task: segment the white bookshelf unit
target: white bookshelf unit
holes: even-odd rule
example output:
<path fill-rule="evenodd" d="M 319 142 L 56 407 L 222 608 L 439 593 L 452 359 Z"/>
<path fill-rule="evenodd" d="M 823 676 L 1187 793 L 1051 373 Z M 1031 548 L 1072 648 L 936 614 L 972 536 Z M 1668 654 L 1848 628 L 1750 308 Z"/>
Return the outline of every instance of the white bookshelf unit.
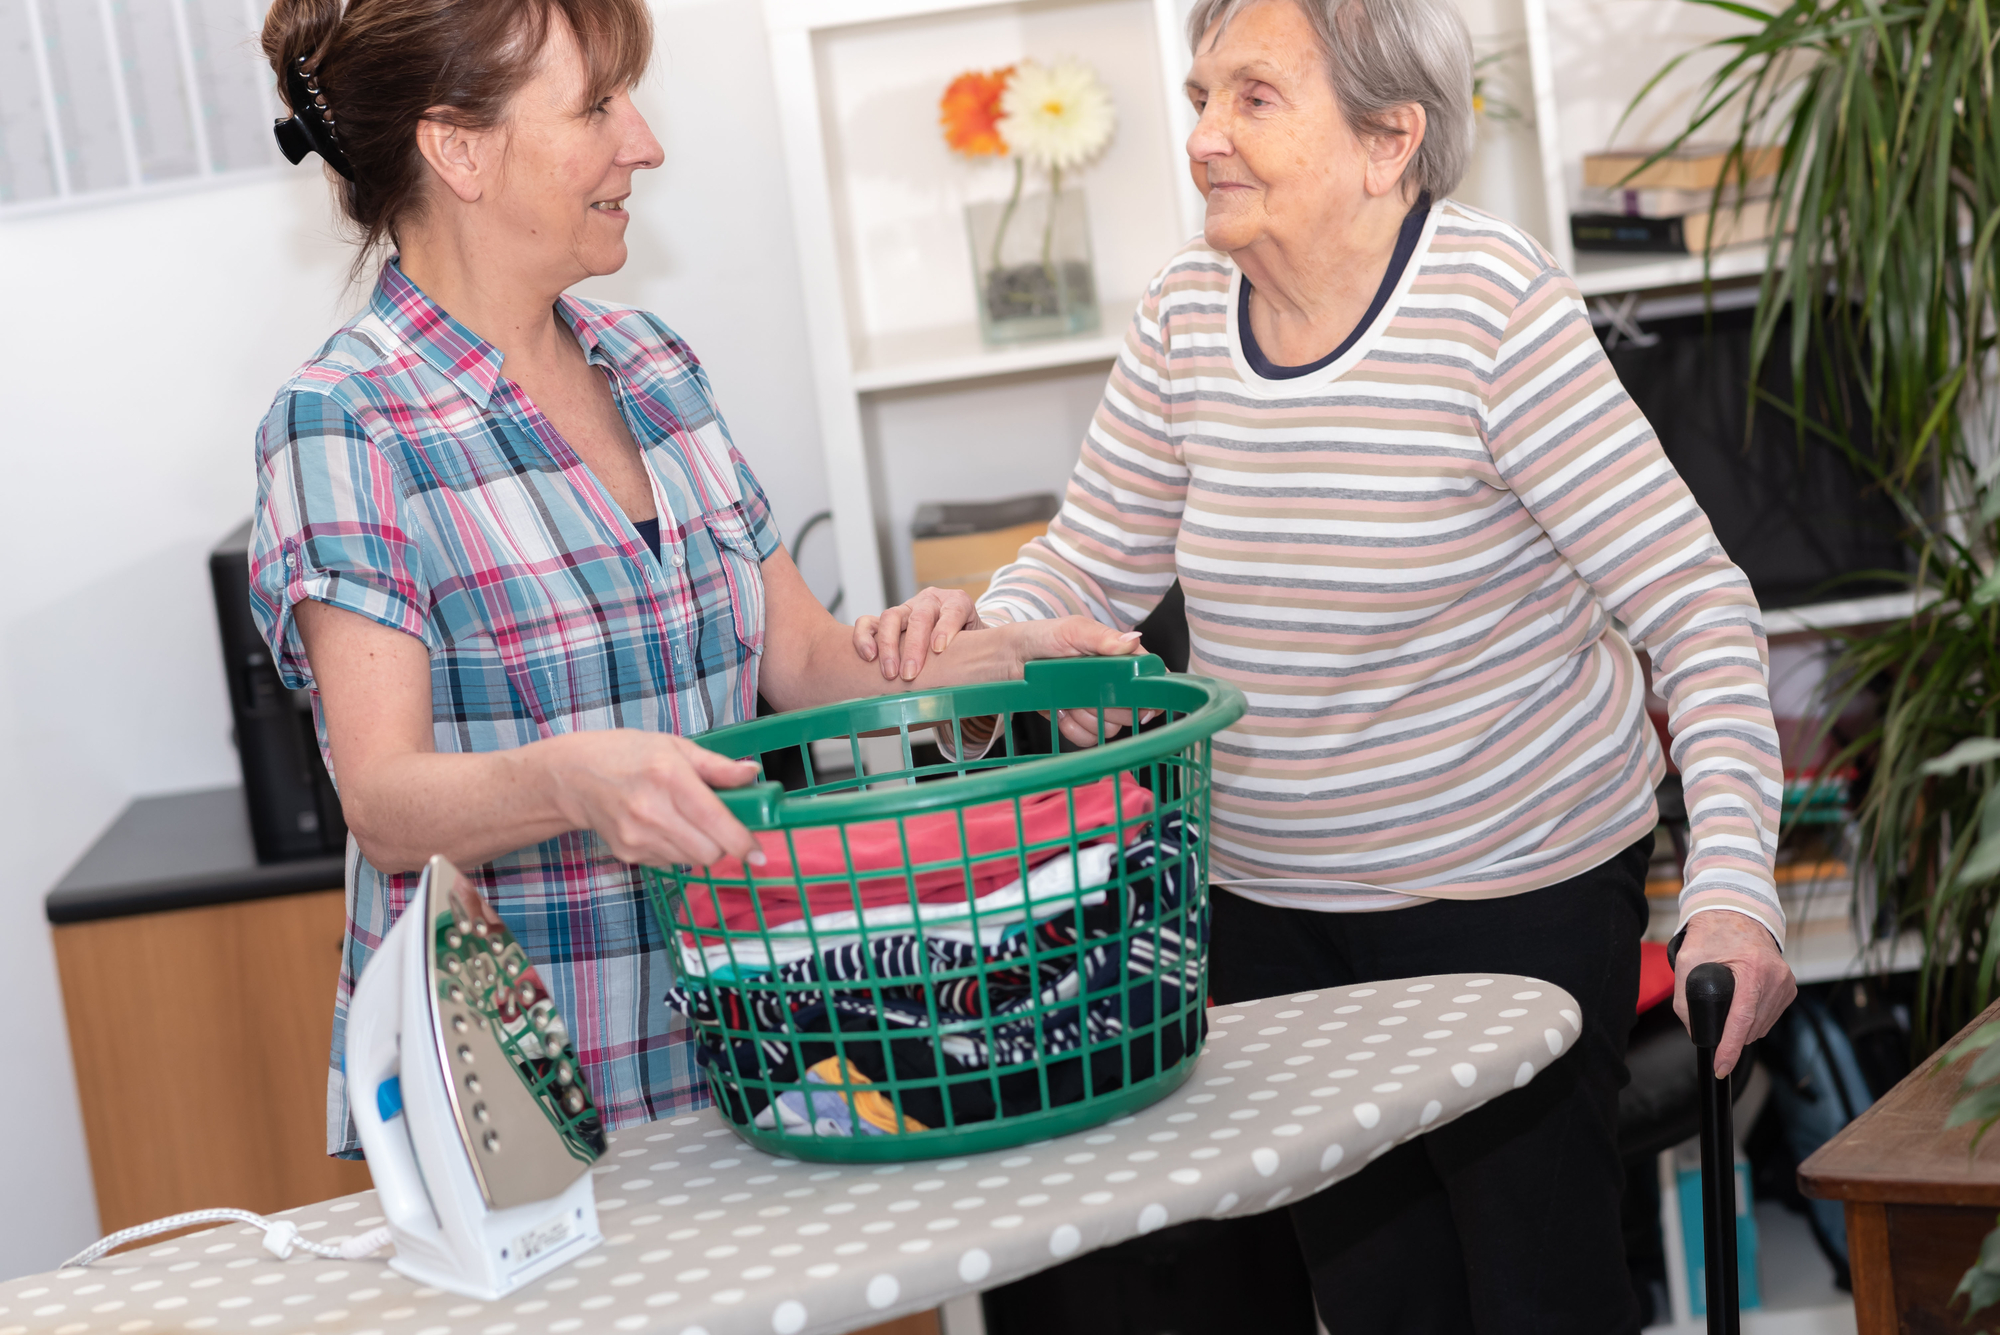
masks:
<path fill-rule="evenodd" d="M 1540 235 L 1560 265 L 1577 277 L 1586 295 L 1629 292 L 1703 281 L 1704 258 L 1596 253 L 1578 257 L 1570 242 L 1568 217 L 1581 189 L 1583 156 L 1607 148 L 1640 146 L 1666 141 L 1687 124 L 1702 82 L 1726 57 L 1710 51 L 1692 55 L 1653 89 L 1642 106 L 1630 112 L 1632 97 L 1671 59 L 1750 28 L 1749 21 L 1688 0 L 1518 0 L 1533 111 L 1536 169 L 1544 218 Z M 1709 271 L 1712 278 L 1746 277 L 1762 271 L 1764 246 L 1750 245 L 1716 252 Z M 1727 121 L 1716 121 L 1718 137 L 1728 138 Z"/>
<path fill-rule="evenodd" d="M 1180 89 L 1185 70 L 1181 0 L 766 0 L 765 9 L 814 357 L 813 372 L 847 608 L 859 615 L 914 591 L 908 565 L 908 520 L 921 501 L 991 498 L 1031 490 L 1062 490 L 1091 410 L 1146 281 L 1200 225 L 1201 201 L 1186 177 L 1182 145 L 1193 121 Z M 975 322 L 973 263 L 962 221 L 966 202 L 1005 197 L 1012 162 L 967 163 L 947 151 L 938 126 L 938 99 L 951 79 L 967 69 L 989 70 L 1029 57 L 1047 61 L 1078 57 L 1096 68 L 1114 96 L 1119 125 L 1107 154 L 1069 183 L 1087 196 L 1102 322 L 1097 330 L 1070 338 L 989 349 Z"/>
<path fill-rule="evenodd" d="M 1918 596 L 1912 592 L 1891 592 L 1848 599 L 1836 600 L 1790 608 L 1772 609 L 1763 612 L 1767 636 L 1816 634 L 1865 626 L 1911 615 L 1918 608 Z"/>
<path fill-rule="evenodd" d="M 1586 298 L 1756 277 L 1762 274 L 1768 252 L 1762 242 L 1722 249 L 1711 256 L 1633 255 L 1596 252 L 1573 255 L 1568 268 Z"/>

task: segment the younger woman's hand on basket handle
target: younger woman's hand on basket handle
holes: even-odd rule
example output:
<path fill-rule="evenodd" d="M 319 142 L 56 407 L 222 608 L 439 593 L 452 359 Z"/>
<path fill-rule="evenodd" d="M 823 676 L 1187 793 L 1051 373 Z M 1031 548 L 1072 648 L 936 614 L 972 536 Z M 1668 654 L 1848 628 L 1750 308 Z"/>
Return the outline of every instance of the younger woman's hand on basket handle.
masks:
<path fill-rule="evenodd" d="M 575 827 L 595 829 L 621 861 L 641 865 L 708 864 L 728 858 L 746 858 L 754 866 L 766 860 L 752 836 L 731 816 L 711 789 L 739 787 L 758 778 L 755 761 L 726 759 L 679 735 L 618 729 L 573 734 L 552 740 L 585 743 L 555 757 L 551 770 L 557 803 Z"/>
<path fill-rule="evenodd" d="M 502 751 L 440 755 L 435 749 L 429 652 L 420 640 L 349 611 L 306 600 L 294 610 L 324 709 L 345 819 L 370 862 L 384 872 L 415 872 L 438 853 L 466 870 L 573 830 L 594 829 L 618 858 L 631 863 L 704 865 L 732 857 L 762 858 L 751 835 L 724 807 L 711 788 L 741 786 L 757 777 L 754 762 L 728 760 L 678 736 L 630 728 L 568 733 Z"/>
<path fill-rule="evenodd" d="M 962 631 L 980 629 L 983 625 L 971 596 L 961 589 L 927 587 L 903 604 L 886 609 L 878 616 L 861 616 L 852 627 L 855 652 L 865 662 L 876 663 L 884 680 L 915 681 L 931 654 L 943 654 Z"/>

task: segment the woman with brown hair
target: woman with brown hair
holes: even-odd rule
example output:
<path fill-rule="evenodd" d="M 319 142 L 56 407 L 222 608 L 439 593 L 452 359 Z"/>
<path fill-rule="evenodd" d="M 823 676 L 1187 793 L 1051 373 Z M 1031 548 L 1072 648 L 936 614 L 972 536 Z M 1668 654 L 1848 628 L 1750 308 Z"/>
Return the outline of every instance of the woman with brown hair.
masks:
<path fill-rule="evenodd" d="M 349 821 L 348 922 L 336 1008 L 329 1104 L 330 1152 L 357 1151 L 338 1062 L 350 989 L 435 853 L 467 870 L 528 951 L 572 1027 L 578 1061 L 609 1126 L 654 1119 L 707 1101 L 682 1024 L 662 1004 L 670 967 L 633 863 L 701 863 L 753 853 L 754 843 L 709 789 L 748 782 L 755 766 L 721 759 L 684 739 L 752 714 L 758 692 L 783 709 L 876 693 L 890 685 L 848 650 L 849 632 L 819 607 L 780 542 L 761 487 L 731 441 L 698 360 L 654 315 L 564 295 L 575 282 L 622 268 L 631 180 L 662 154 L 629 92 L 647 64 L 652 32 L 642 0 L 276 0 L 262 40 L 293 116 L 276 127 L 288 158 L 317 153 L 337 172 L 337 203 L 369 253 L 389 249 L 368 302 L 280 391 L 260 430 L 251 601 L 288 686 L 313 690 L 321 744 Z M 1135 639 L 1075 617 L 977 636 L 951 669 L 960 680 L 1012 677 L 1026 658 L 1129 651 Z"/>

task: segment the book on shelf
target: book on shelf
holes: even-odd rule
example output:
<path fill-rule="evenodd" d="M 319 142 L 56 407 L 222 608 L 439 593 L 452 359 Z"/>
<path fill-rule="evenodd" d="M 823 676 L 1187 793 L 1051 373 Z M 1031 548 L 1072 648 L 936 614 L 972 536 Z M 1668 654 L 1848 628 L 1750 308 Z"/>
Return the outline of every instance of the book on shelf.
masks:
<path fill-rule="evenodd" d="M 1584 187 L 1575 199 L 1575 212 L 1646 217 L 1676 217 L 1709 212 L 1717 194 L 1713 188 L 1688 190 L 1670 188 Z M 1775 179 L 1767 177 L 1743 187 L 1724 187 L 1720 208 L 1727 212 L 1745 201 L 1770 198 Z"/>
<path fill-rule="evenodd" d="M 1775 212 L 1771 199 L 1748 199 L 1713 212 L 1705 205 L 1696 211 L 1672 216 L 1647 216 L 1622 213 L 1573 213 L 1571 219 L 1572 243 L 1580 251 L 1698 255 L 1729 246 L 1768 240 L 1774 232 Z"/>
<path fill-rule="evenodd" d="M 1659 149 L 1609 150 L 1585 155 L 1583 162 L 1583 186 L 1596 188 L 1663 189 L 1690 191 L 1711 191 L 1724 180 L 1725 169 L 1729 166 L 1729 148 L 1722 145 L 1684 144 L 1644 167 Z M 1782 156 L 1780 146 L 1747 149 L 1738 165 L 1729 174 L 1732 181 L 1754 181 L 1775 174 Z"/>

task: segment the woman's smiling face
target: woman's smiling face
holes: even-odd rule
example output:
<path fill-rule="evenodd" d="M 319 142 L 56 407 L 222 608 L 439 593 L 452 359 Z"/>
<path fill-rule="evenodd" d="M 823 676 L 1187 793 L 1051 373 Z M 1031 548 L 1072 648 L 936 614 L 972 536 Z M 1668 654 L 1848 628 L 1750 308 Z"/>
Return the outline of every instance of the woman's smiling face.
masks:
<path fill-rule="evenodd" d="M 635 171 L 660 165 L 662 149 L 625 89 L 593 98 L 588 67 L 566 23 L 552 18 L 538 69 L 513 97 L 507 116 L 501 175 L 492 201 L 521 247 L 520 258 L 532 268 L 572 272 L 560 285 L 619 270 L 626 259 L 627 200 Z"/>
<path fill-rule="evenodd" d="M 1203 34 L 1185 89 L 1200 119 L 1187 144 L 1192 179 L 1207 201 L 1205 237 L 1214 248 L 1231 253 L 1264 239 L 1304 245 L 1364 198 L 1369 154 L 1339 110 L 1318 39 L 1308 19 L 1293 0 L 1259 0 Z"/>

